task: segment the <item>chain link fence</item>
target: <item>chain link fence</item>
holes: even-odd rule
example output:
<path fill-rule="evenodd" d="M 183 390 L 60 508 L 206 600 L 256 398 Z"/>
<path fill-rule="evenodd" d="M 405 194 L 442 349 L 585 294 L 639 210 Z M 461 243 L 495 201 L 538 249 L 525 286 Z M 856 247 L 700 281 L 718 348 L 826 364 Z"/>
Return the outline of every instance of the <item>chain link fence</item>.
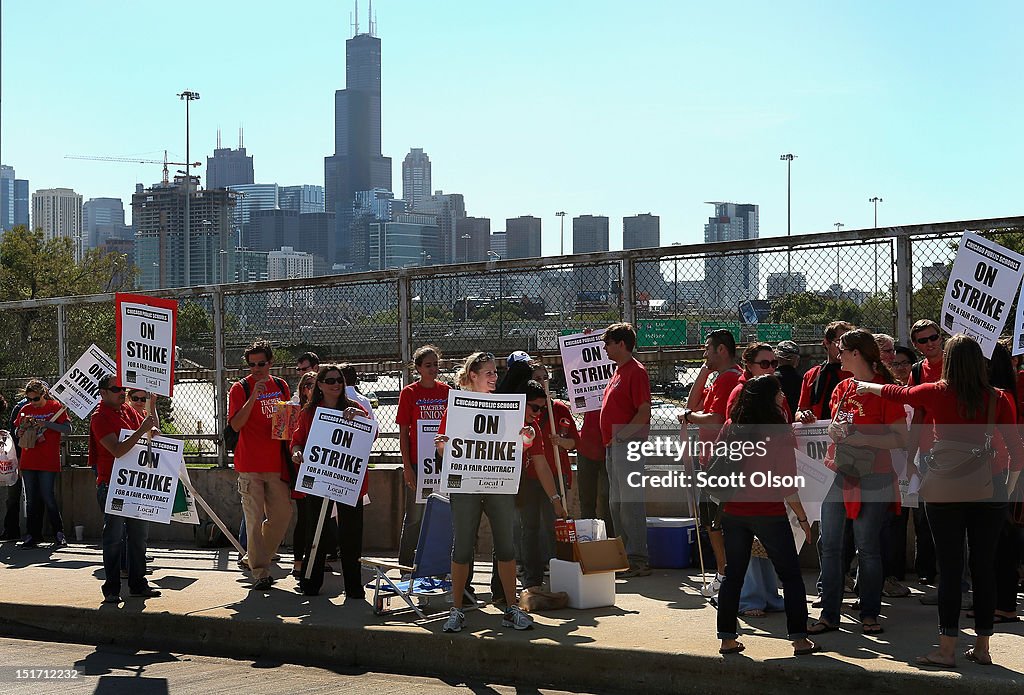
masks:
<path fill-rule="evenodd" d="M 706 333 L 722 327 L 733 332 L 739 344 L 793 340 L 803 347 L 805 367 L 818 358 L 825 325 L 839 318 L 906 343 L 910 325 L 918 318 L 936 319 L 960 235 L 967 230 L 983 233 L 1013 250 L 1024 252 L 1024 217 L 993 220 L 639 250 L 554 259 L 510 260 L 454 266 L 413 268 L 392 272 L 219 286 L 208 291 L 170 290 L 159 293 L 179 300 L 177 381 L 173 400 L 161 399 L 160 410 L 166 431 L 185 437 L 190 462 L 228 463 L 221 444 L 228 388 L 247 373 L 241 353 L 256 340 L 270 340 L 274 350 L 274 372 L 294 387 L 299 376 L 293 365 L 303 352 L 316 352 L 322 363 L 349 362 L 360 376 L 359 390 L 371 399 L 382 428 L 374 452 L 395 457 L 399 450 L 396 417 L 399 390 L 413 377 L 407 367 L 414 349 L 428 343 L 443 351 L 442 378 L 451 378 L 463 356 L 481 349 L 502 357 L 521 349 L 550 365 L 555 393 L 565 387 L 557 357 L 557 336 L 628 319 L 638 328 L 638 354 L 651 372 L 655 428 L 677 429 L 675 415 L 699 366 Z M 39 375 L 52 383 L 93 342 L 115 358 L 113 296 L 0 303 L 0 393 L 12 400 L 28 378 Z M 86 428 L 78 423 L 67 452 L 76 463 L 84 460 Z"/>

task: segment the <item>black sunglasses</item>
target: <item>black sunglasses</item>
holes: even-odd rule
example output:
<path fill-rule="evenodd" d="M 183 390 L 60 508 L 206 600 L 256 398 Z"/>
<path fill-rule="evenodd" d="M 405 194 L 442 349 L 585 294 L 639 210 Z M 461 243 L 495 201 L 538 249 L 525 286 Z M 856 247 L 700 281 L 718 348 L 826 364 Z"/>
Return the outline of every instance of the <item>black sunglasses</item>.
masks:
<path fill-rule="evenodd" d="M 535 413 L 543 412 L 546 408 L 546 407 L 542 405 L 538 405 L 530 403 L 525 404 Z"/>
<path fill-rule="evenodd" d="M 764 369 L 777 369 L 779 365 L 778 360 L 762 360 L 758 361 L 751 362 L 752 365 L 757 365 Z"/>
<path fill-rule="evenodd" d="M 330 377 L 318 381 L 322 383 L 329 385 L 334 385 L 338 384 L 345 385 L 345 379 L 342 377 Z"/>
<path fill-rule="evenodd" d="M 107 387 L 103 389 L 112 393 L 121 393 L 126 389 L 122 386 L 110 386 L 112 387 Z"/>
<path fill-rule="evenodd" d="M 940 339 L 940 334 L 932 334 L 932 335 L 920 338 L 916 338 L 914 342 L 921 345 L 936 341 Z"/>
<path fill-rule="evenodd" d="M 131 396 L 131 401 L 134 402 L 144 402 L 149 398 L 146 396 Z"/>
<path fill-rule="evenodd" d="M 43 398 L 40 396 L 36 396 L 38 397 L 31 398 L 27 398 L 28 401 L 35 403 L 35 402 L 39 402 Z"/>
<path fill-rule="evenodd" d="M 259 361 L 257 362 L 249 362 L 247 363 L 250 368 L 258 367 L 261 368 L 266 366 L 270 362 L 266 361 Z"/>

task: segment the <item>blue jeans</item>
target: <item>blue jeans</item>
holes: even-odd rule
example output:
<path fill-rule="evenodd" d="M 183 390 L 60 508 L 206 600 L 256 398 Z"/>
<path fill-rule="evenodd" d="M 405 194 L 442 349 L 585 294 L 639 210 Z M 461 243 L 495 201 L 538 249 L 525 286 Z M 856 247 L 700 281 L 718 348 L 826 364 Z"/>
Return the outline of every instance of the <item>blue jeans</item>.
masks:
<path fill-rule="evenodd" d="M 130 592 L 144 590 L 148 585 L 145 578 L 146 566 L 145 558 L 148 533 L 148 522 L 105 513 L 102 537 L 102 549 L 105 580 L 102 587 L 103 596 L 118 595 L 121 587 L 120 574 L 122 553 L 127 551 L 128 565 L 128 583 Z M 105 504 L 109 486 L 105 483 L 97 485 L 97 499 L 101 510 L 105 509 Z"/>
<path fill-rule="evenodd" d="M 739 606 L 739 612 L 758 610 L 763 611 L 779 611 L 784 610 L 784 601 L 778 594 L 778 582 L 774 568 L 770 560 L 764 558 L 752 556 L 746 573 L 744 577 Z"/>
<path fill-rule="evenodd" d="M 726 574 L 719 593 L 718 602 L 717 629 L 719 639 L 737 639 L 737 616 L 744 579 L 750 559 L 754 535 L 760 539 L 783 585 L 784 601 L 787 618 L 788 638 L 793 641 L 807 637 L 807 615 L 806 592 L 801 573 L 792 529 L 786 516 L 742 516 L 723 513 L 721 517 L 726 553 Z"/>
<path fill-rule="evenodd" d="M 631 473 L 644 474 L 645 456 L 634 456 L 638 461 L 630 461 L 627 456 L 627 444 L 614 444 L 606 448 L 606 460 L 609 485 L 609 506 L 615 533 L 622 539 L 630 565 L 646 566 L 649 562 L 645 500 L 645 492 L 637 475 L 630 477 Z M 631 479 L 635 486 L 628 484 Z"/>
<path fill-rule="evenodd" d="M 881 597 L 884 579 L 881 552 L 881 535 L 893 497 L 891 476 L 887 474 L 870 474 L 860 478 L 862 501 L 858 517 L 852 520 L 854 540 L 859 560 L 858 569 L 858 583 L 861 620 L 878 618 L 881 607 Z M 839 625 L 844 585 L 844 530 L 847 520 L 842 487 L 843 475 L 837 474 L 822 504 L 820 529 L 821 547 L 822 610 L 820 619 L 831 625 Z"/>
<path fill-rule="evenodd" d="M 52 529 L 56 533 L 64 531 L 62 519 L 55 495 L 55 486 L 58 473 L 50 471 L 22 470 L 27 503 L 27 527 L 28 533 L 37 542 L 41 539 L 43 527 L 43 506 L 48 513 Z"/>

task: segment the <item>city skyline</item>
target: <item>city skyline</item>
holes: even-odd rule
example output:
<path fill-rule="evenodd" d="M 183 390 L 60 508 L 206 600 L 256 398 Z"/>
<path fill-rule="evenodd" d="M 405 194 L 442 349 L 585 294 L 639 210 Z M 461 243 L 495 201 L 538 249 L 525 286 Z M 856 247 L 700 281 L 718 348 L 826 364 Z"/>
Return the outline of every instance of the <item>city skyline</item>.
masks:
<path fill-rule="evenodd" d="M 527 2 L 510 9 L 460 3 L 426 6 L 383 1 L 375 4 L 383 50 L 382 153 L 399 160 L 414 146 L 431 154 L 434 188 L 463 194 L 474 215 L 497 221 L 533 214 L 544 222 L 543 253 L 558 253 L 558 212 L 608 216 L 614 223 L 645 209 L 661 217 L 662 244 L 702 242 L 706 200 L 752 201 L 761 206 L 761 237 L 786 234 L 786 168 L 778 154 L 793 151 L 793 234 L 829 231 L 838 219 L 849 229 L 872 227 L 871 196 L 881 196 L 880 226 L 1007 215 L 1021 177 L 1012 165 L 1024 147 L 1013 134 L 1021 95 L 1005 87 L 1013 81 L 1010 30 L 1023 11 L 1013 3 L 992 3 L 966 12 L 919 2 L 900 7 L 824 7 L 802 2 L 764 8 L 748 3 L 734 9 L 749 21 L 729 24 L 732 52 L 705 60 L 718 43 L 707 30 L 727 18 L 714 9 L 651 2 L 640 16 L 644 40 L 635 45 L 622 30 L 619 6 L 611 3 L 553 6 Z M 192 88 L 203 96 L 191 106 L 192 160 L 212 155 L 218 127 L 228 134 L 243 125 L 258 181 L 323 185 L 323 155 L 333 151 L 334 91 L 345 86 L 345 40 L 353 36 L 348 3 L 312 3 L 310 9 L 324 20 L 313 24 L 298 17 L 237 16 L 228 9 L 184 2 L 182 15 L 154 17 L 155 7 L 117 14 L 72 5 L 46 25 L 46 52 L 28 50 L 44 41 L 31 6 L 3 5 L 3 160 L 36 190 L 68 187 L 88 198 L 114 197 L 128 201 L 136 183 L 159 182 L 160 166 L 63 160 L 65 154 L 159 158 L 166 147 L 177 162 L 184 156 L 184 108 L 174 94 Z M 244 61 L 216 41 L 218 28 L 230 24 L 254 42 L 279 40 L 288 50 L 260 75 L 237 69 Z M 152 71 L 169 50 L 154 50 L 185 30 L 203 47 L 204 63 L 221 69 Z M 69 74 L 66 98 L 82 105 L 76 111 L 22 109 L 19 104 L 46 103 L 47 86 L 31 77 L 59 66 Z M 516 61 L 486 60 L 512 34 L 517 36 Z M 283 85 L 276 100 L 254 100 L 255 92 L 274 82 Z M 101 23 L 121 39 L 101 44 L 88 40 Z M 473 89 L 424 89 L 444 76 Z M 201 6 L 209 27 L 187 21 Z M 132 101 L 118 97 L 123 84 L 133 84 Z M 956 45 L 972 45 L 971 51 L 949 51 L 956 25 Z M 621 236 L 611 234 L 611 249 L 621 248 Z M 741 104 L 733 98 L 738 84 L 745 93 Z M 401 182 L 392 177 L 391 190 L 401 195 Z M 620 42 L 631 50 L 607 50 Z"/>

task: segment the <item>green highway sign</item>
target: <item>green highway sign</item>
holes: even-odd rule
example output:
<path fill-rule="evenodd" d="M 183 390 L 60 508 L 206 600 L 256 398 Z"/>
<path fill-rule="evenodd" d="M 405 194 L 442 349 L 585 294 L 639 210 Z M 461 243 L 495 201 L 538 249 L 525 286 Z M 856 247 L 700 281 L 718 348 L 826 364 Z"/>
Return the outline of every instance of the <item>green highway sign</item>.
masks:
<path fill-rule="evenodd" d="M 643 319 L 638 321 L 637 332 L 638 345 L 642 347 L 658 347 L 687 345 L 687 319 Z"/>
<path fill-rule="evenodd" d="M 764 342 L 774 343 L 785 340 L 792 340 L 793 329 L 792 324 L 757 324 L 757 341 Z"/>

